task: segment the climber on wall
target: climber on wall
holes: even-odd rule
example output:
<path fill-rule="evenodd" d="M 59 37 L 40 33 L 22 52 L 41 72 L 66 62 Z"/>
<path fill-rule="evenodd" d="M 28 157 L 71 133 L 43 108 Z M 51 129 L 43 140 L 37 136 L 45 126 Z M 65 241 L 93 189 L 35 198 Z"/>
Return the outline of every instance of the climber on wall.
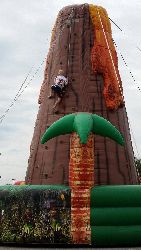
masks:
<path fill-rule="evenodd" d="M 67 79 L 64 75 L 64 71 L 60 69 L 58 72 L 58 74 L 54 79 L 54 83 L 51 87 L 51 91 L 49 96 L 48 97 L 48 98 L 52 98 L 56 96 L 54 95 L 57 95 L 57 99 L 53 107 L 54 110 L 56 107 L 61 101 L 65 92 L 66 88 L 66 87 L 68 84 L 68 77 Z"/>

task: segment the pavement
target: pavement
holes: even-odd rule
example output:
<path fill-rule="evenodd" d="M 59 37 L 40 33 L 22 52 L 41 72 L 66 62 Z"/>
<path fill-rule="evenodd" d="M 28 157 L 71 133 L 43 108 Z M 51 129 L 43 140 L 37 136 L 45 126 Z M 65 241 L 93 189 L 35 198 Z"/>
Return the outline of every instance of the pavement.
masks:
<path fill-rule="evenodd" d="M 77 250 L 75 249 L 82 250 L 135 250 L 133 249 L 137 250 L 141 250 L 141 247 L 134 247 L 132 248 L 133 247 L 121 248 L 97 248 L 89 247 L 91 248 L 79 247 L 72 248 L 70 247 L 60 247 L 62 246 L 55 248 L 57 247 L 43 247 L 42 245 L 42 247 L 38 245 L 38 246 L 31 247 L 17 246 L 11 246 L 7 245 L 9 246 L 0 246 L 0 250 L 36 250 L 34 249 L 41 250 L 67 250 L 65 249 L 72 250 Z"/>

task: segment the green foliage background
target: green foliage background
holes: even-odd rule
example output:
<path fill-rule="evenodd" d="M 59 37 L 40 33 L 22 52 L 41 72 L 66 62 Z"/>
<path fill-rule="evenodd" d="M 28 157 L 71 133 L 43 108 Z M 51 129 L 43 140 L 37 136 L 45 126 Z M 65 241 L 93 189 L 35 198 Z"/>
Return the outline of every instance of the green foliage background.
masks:
<path fill-rule="evenodd" d="M 52 189 L 48 189 L 42 186 L 41 189 L 33 186 L 35 188 L 17 187 L 15 188 L 11 187 L 0 188 L 0 242 L 30 243 L 34 242 L 49 243 L 51 244 L 56 243 L 67 243 L 71 242 L 70 233 L 70 190 L 64 188 L 59 190 Z"/>

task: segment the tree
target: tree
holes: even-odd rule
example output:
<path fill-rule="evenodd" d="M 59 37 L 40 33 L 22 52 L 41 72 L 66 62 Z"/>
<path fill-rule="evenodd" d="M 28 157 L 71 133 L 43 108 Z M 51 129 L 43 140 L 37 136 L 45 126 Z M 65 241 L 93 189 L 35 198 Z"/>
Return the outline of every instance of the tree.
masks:
<path fill-rule="evenodd" d="M 141 177 L 141 159 L 139 159 L 135 157 L 135 164 L 140 177 Z"/>
<path fill-rule="evenodd" d="M 118 143 L 122 145 L 124 144 L 124 140 L 122 136 L 118 130 L 109 122 L 105 119 L 97 115 L 86 113 L 78 113 L 74 114 L 67 115 L 52 124 L 46 131 L 41 139 L 41 143 L 43 144 L 50 139 L 59 135 L 71 133 L 70 142 L 70 151 L 69 174 L 69 184 L 71 188 L 71 231 L 73 242 L 77 244 L 89 244 L 91 239 L 90 218 L 90 190 L 94 185 L 94 134 L 106 136 L 114 140 Z"/>

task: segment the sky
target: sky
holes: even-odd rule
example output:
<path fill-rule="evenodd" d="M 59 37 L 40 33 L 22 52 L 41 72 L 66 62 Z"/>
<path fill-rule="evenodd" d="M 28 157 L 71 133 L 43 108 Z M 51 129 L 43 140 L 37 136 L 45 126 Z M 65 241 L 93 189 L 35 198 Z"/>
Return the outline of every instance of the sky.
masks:
<path fill-rule="evenodd" d="M 29 83 L 28 86 L 19 98 L 10 109 L 3 120 L 0 124 L 0 185 L 12 183 L 12 179 L 21 180 L 25 178 L 29 153 L 30 144 L 33 136 L 34 126 L 39 107 L 38 102 L 39 91 L 42 83 L 45 65 L 43 62 L 48 52 L 51 33 L 55 20 L 60 9 L 67 5 L 87 3 L 84 1 L 74 0 L 54 0 L 50 1 L 46 0 L 6 0 L 4 1 L 0 0 L 0 117 L 4 114 L 11 104 L 15 96 L 29 72 L 29 75 L 26 84 Z M 118 1 L 112 0 L 96 0 L 94 1 L 87 1 L 90 4 L 100 5 L 107 9 L 109 17 L 123 30 L 122 32 L 112 23 L 113 37 L 118 47 L 117 51 L 119 59 L 119 69 L 122 80 L 125 100 L 127 112 L 130 123 L 131 133 L 134 151 L 137 157 L 141 157 L 141 120 L 140 116 L 141 112 L 141 93 L 136 86 L 141 87 L 141 75 L 140 71 L 141 59 L 141 27 L 141 0 L 122 0 Z M 128 69 L 124 64 L 120 55 L 121 53 L 128 65 Z M 134 82 L 129 72 L 130 70 L 135 80 Z M 38 73 L 34 74 L 38 69 Z"/>

